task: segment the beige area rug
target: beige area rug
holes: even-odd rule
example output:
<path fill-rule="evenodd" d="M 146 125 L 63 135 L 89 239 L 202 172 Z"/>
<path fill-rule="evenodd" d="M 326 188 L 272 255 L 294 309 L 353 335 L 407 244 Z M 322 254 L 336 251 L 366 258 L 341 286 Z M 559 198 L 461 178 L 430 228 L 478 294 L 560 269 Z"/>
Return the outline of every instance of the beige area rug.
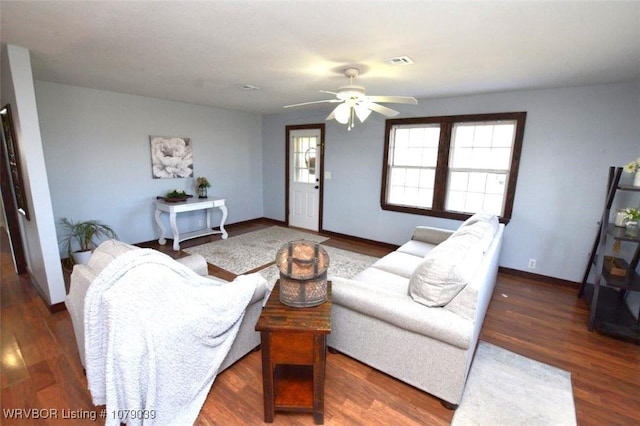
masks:
<path fill-rule="evenodd" d="M 337 276 L 345 278 L 351 278 L 374 263 L 378 258 L 336 248 L 324 245 L 321 246 L 326 250 L 329 257 L 329 267 L 327 271 L 329 281 L 333 276 Z M 264 277 L 272 286 L 279 277 L 279 270 L 275 264 L 260 271 Z"/>
<path fill-rule="evenodd" d="M 275 261 L 277 251 L 286 243 L 296 240 L 305 240 L 319 243 L 328 239 L 328 238 L 314 234 L 278 226 L 274 226 L 264 229 L 221 240 L 184 249 L 187 254 L 200 254 L 210 263 L 237 275 L 250 271 L 267 264 Z"/>
<path fill-rule="evenodd" d="M 570 372 L 527 358 L 486 342 L 480 341 L 459 408 L 455 412 L 451 425 L 455 426 L 480 425 L 484 426 L 535 425 L 545 426 L 549 425 L 560 426 L 577 424 Z"/>

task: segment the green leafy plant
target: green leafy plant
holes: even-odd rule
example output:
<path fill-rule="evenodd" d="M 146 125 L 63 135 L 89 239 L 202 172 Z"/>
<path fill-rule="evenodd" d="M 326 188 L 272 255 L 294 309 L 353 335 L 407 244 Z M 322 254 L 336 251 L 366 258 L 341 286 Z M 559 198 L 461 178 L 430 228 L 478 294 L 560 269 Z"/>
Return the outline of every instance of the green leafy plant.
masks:
<path fill-rule="evenodd" d="M 74 251 L 89 251 L 95 248 L 96 244 L 95 240 L 99 238 L 117 238 L 116 232 L 109 226 L 97 220 L 81 221 L 75 222 L 71 219 L 63 218 L 59 220 L 64 232 L 63 236 L 60 239 L 60 241 L 71 260 Z"/>
<path fill-rule="evenodd" d="M 196 181 L 196 186 L 197 188 L 201 188 L 202 187 L 207 188 L 211 187 L 211 185 L 206 177 L 198 177 Z"/>
<path fill-rule="evenodd" d="M 186 191 L 175 189 L 173 190 L 168 192 L 166 196 L 168 198 L 180 198 L 187 197 Z"/>
<path fill-rule="evenodd" d="M 640 158 L 639 156 L 636 160 L 632 161 L 624 166 L 623 170 L 628 173 L 635 173 L 639 171 L 640 169 Z"/>
<path fill-rule="evenodd" d="M 628 221 L 640 221 L 640 209 L 636 208 L 625 208 L 624 210 L 625 216 Z"/>

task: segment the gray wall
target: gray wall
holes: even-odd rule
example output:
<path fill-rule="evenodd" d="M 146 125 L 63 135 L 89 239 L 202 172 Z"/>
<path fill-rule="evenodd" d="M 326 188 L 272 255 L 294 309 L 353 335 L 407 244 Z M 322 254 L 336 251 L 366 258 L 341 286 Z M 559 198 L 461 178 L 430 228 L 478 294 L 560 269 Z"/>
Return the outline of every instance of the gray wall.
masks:
<path fill-rule="evenodd" d="M 625 164 L 640 155 L 640 83 L 629 83 L 543 90 L 535 90 L 450 98 L 421 100 L 418 106 L 399 106 L 401 117 L 519 111 L 527 111 L 527 117 L 521 162 L 512 219 L 506 229 L 500 266 L 573 281 L 581 280 L 602 210 L 609 166 Z M 416 225 L 428 225 L 454 229 L 458 221 L 381 210 L 379 203 L 384 139 L 384 117 L 373 113 L 364 124 L 359 124 L 350 132 L 334 121 L 326 123 L 325 171 L 330 171 L 333 177 L 325 182 L 323 228 L 327 230 L 388 243 L 400 244 L 407 240 Z M 285 125 L 323 122 L 328 112 L 295 111 L 291 113 L 263 116 L 262 131 L 264 158 L 264 215 L 281 221 L 285 219 L 284 204 Z M 538 260 L 536 270 L 526 269 L 530 258 Z M 640 200 L 634 199 L 631 205 L 638 205 Z"/>
<path fill-rule="evenodd" d="M 150 98 L 115 93 L 52 83 L 36 81 L 36 90 L 43 144 L 56 223 L 62 216 L 76 220 L 97 219 L 111 225 L 123 241 L 135 243 L 157 239 L 159 232 L 153 220 L 153 202 L 155 197 L 175 188 L 194 194 L 195 177 L 206 176 L 212 184 L 208 195 L 226 199 L 229 212 L 228 223 L 263 217 L 261 119 L 259 115 Z M 194 178 L 177 179 L 152 179 L 149 135 L 191 137 L 194 158 Z M 180 231 L 198 230 L 198 222 L 205 217 L 203 212 L 179 215 Z M 213 220 L 220 220 L 221 213 L 216 211 Z"/>
<path fill-rule="evenodd" d="M 29 51 L 25 48 L 4 44 L 2 53 L 1 92 L 2 106 L 10 104 L 19 149 L 25 189 L 25 197 L 30 213 L 30 220 L 19 214 L 20 230 L 26 257 L 28 271 L 40 292 L 50 305 L 62 302 L 65 296 L 65 288 L 61 265 L 58 253 L 57 240 L 45 163 L 41 140 L 41 134 L 38 122 L 38 114 Z"/>

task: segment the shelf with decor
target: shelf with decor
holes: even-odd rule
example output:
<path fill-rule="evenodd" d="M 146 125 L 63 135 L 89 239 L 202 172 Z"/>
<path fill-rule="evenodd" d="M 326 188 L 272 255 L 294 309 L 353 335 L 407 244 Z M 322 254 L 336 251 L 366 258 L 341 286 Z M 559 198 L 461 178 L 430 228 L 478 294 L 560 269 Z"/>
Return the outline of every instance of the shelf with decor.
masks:
<path fill-rule="evenodd" d="M 600 333 L 635 343 L 640 345 L 640 310 L 634 315 L 626 303 L 626 299 L 630 293 L 640 291 L 640 275 L 637 271 L 638 264 L 640 259 L 640 235 L 635 231 L 610 223 L 611 208 L 619 191 L 640 193 L 640 186 L 620 184 L 623 168 L 619 167 L 611 167 L 609 171 L 609 179 L 607 197 L 598 230 L 578 294 L 579 298 L 584 296 L 589 306 L 588 330 L 596 330 Z M 636 245 L 629 260 L 617 257 L 622 244 L 631 244 Z M 593 284 L 587 282 L 591 271 L 595 271 L 596 276 Z M 613 240 L 612 252 L 607 253 L 607 239 Z"/>

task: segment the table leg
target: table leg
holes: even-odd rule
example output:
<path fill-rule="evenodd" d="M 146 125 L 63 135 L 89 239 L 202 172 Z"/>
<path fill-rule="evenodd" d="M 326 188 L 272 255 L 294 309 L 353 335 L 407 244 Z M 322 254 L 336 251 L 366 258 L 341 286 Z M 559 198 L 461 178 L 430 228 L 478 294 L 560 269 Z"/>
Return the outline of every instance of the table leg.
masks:
<path fill-rule="evenodd" d="M 173 250 L 175 251 L 179 251 L 180 247 L 179 242 L 179 232 L 176 221 L 176 213 L 171 211 L 170 216 L 170 223 L 173 234 Z"/>
<path fill-rule="evenodd" d="M 160 229 L 161 233 L 159 240 L 158 238 L 158 242 L 161 246 L 162 245 L 166 244 L 166 236 L 167 236 L 165 227 L 164 226 L 161 219 L 161 210 L 157 209 L 155 211 L 155 219 L 156 223 Z"/>
<path fill-rule="evenodd" d="M 594 289 L 592 299 L 590 305 L 590 309 L 588 323 L 588 330 L 593 331 L 595 323 L 597 307 L 600 289 L 600 277 L 597 277 L 594 283 Z"/>
<path fill-rule="evenodd" d="M 224 227 L 225 222 L 227 218 L 228 212 L 226 206 L 227 205 L 223 205 L 219 207 L 222 212 L 222 217 L 220 225 L 220 229 L 222 233 L 222 239 L 226 239 L 228 238 L 228 234 Z"/>
<path fill-rule="evenodd" d="M 275 413 L 274 377 L 273 376 L 274 372 L 271 363 L 270 352 L 271 354 L 269 333 L 262 330 L 261 335 L 262 369 L 263 379 L 263 393 L 264 415 L 264 419 L 265 423 L 272 423 L 274 419 Z"/>
<path fill-rule="evenodd" d="M 314 348 L 313 383 L 313 409 L 314 423 L 318 425 L 324 424 L 324 389 L 326 360 L 326 335 L 314 335 Z"/>

